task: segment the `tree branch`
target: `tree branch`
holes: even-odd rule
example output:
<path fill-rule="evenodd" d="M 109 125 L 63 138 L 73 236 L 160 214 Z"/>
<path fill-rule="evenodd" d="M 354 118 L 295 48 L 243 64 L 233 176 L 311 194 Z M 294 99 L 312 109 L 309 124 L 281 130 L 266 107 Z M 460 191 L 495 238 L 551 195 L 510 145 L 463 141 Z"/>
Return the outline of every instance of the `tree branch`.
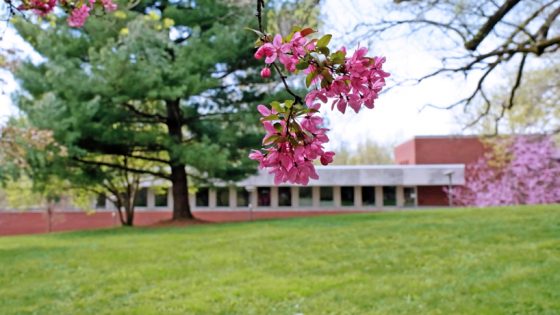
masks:
<path fill-rule="evenodd" d="M 488 35 L 494 28 L 498 22 L 500 22 L 509 11 L 518 4 L 522 0 L 507 0 L 483 25 L 472 39 L 466 42 L 464 46 L 468 50 L 473 51 L 477 49 L 479 45 Z"/>

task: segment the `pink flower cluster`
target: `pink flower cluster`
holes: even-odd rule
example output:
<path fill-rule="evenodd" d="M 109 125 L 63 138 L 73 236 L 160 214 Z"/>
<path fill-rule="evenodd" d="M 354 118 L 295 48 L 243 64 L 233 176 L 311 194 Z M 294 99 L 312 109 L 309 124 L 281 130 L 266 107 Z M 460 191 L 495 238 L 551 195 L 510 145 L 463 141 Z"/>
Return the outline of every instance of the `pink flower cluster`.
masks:
<path fill-rule="evenodd" d="M 318 108 L 313 108 L 298 121 L 289 117 L 285 120 L 269 120 L 268 117 L 279 114 L 276 111 L 268 109 L 265 105 L 259 105 L 258 109 L 263 117 L 262 122 L 266 132 L 263 142 L 263 144 L 267 144 L 271 139 L 278 139 L 272 145 L 264 149 L 265 153 L 255 150 L 248 156 L 252 159 L 260 162 L 260 168 L 269 168 L 274 177 L 275 184 L 286 182 L 307 185 L 310 179 L 318 179 L 313 161 L 319 158 L 323 165 L 327 165 L 333 161 L 334 152 L 326 152 L 323 146 L 328 140 L 326 133 L 327 129 L 320 126 L 323 124 L 323 119 L 316 115 Z M 294 128 L 296 123 L 298 127 Z"/>
<path fill-rule="evenodd" d="M 64 0 L 59 0 L 59 5 L 65 10 L 69 11 L 68 21 L 68 25 L 72 27 L 82 27 L 88 18 L 97 0 L 91 0 L 78 6 L 74 3 Z M 18 8 L 21 10 L 32 10 L 36 15 L 44 16 L 52 12 L 56 4 L 56 0 L 29 0 L 29 2 L 24 1 L 24 3 Z M 117 5 L 111 0 L 100 0 L 101 4 L 106 12 L 111 12 L 117 10 Z"/>
<path fill-rule="evenodd" d="M 272 111 L 260 104 L 259 108 L 266 133 L 263 144 L 269 146 L 260 151 L 253 151 L 249 158 L 260 161 L 260 167 L 270 168 L 277 184 L 285 181 L 307 185 L 309 178 L 318 178 L 312 161 L 319 159 L 323 165 L 332 163 L 334 152 L 324 152 L 323 144 L 329 141 L 325 133 L 327 129 L 319 127 L 323 121 L 317 114 L 321 104 L 332 102 L 332 109 L 336 108 L 344 114 L 348 105 L 358 113 L 362 105 L 368 108 L 374 108 L 374 103 L 385 84 L 385 78 L 390 75 L 381 69 L 386 58 L 378 57 L 371 58 L 366 56 L 367 48 L 358 48 L 351 57 L 347 58 L 345 47 L 331 54 L 327 47 L 332 35 L 326 35 L 319 39 L 306 39 L 308 35 L 314 33 L 313 29 L 307 28 L 296 32 L 286 38 L 278 34 L 271 38 L 262 34 L 260 40 L 262 44 L 255 53 L 255 59 L 264 59 L 266 65 L 261 72 L 263 79 L 271 76 L 270 67 L 277 61 L 282 64 L 287 71 L 293 73 L 301 71 L 306 74 L 306 86 L 316 84 L 317 88 L 308 93 L 304 100 L 308 110 L 296 110 L 283 108 L 284 112 Z M 292 93 L 295 97 L 296 106 L 304 108 L 303 101 Z M 280 74 L 284 81 L 284 76 Z"/>
<path fill-rule="evenodd" d="M 286 43 L 283 43 L 283 39 L 280 34 L 276 34 L 272 42 L 263 44 L 255 53 L 255 58 L 260 60 L 265 56 L 265 62 L 268 66 L 277 60 L 284 65 L 287 71 L 292 72 L 296 72 L 296 65 L 299 61 L 301 57 L 305 56 L 309 52 L 315 49 L 315 41 L 307 41 L 305 37 L 302 36 L 300 32 L 295 32 L 290 41 Z"/>
<path fill-rule="evenodd" d="M 512 141 L 505 146 L 505 152 L 498 154 L 493 147 L 486 154 L 477 161 L 467 165 L 465 173 L 465 185 L 453 188 L 450 192 L 457 204 L 464 205 L 471 205 L 483 207 L 504 205 L 535 204 L 560 203 L 560 152 L 555 146 L 553 141 L 549 137 L 535 136 L 519 136 L 512 139 L 504 139 L 500 141 Z"/>
<path fill-rule="evenodd" d="M 17 8 L 20 10 L 31 10 L 36 14 L 40 16 L 44 16 L 50 13 L 54 8 L 56 4 L 56 0 L 30 0 L 29 2 L 25 2 Z"/>
<path fill-rule="evenodd" d="M 333 100 L 331 109 L 337 108 L 340 112 L 345 113 L 347 106 L 350 106 L 357 114 L 360 110 L 362 105 L 371 109 L 374 107 L 374 103 L 385 84 L 385 78 L 390 75 L 382 69 L 385 58 L 381 57 L 370 58 L 366 56 L 368 49 L 363 47 L 356 50 L 351 58 L 346 58 L 345 60 L 342 74 L 334 78 L 331 84 L 327 86 L 311 92 L 306 96 L 306 103 L 309 105 L 318 100 L 323 103 L 327 103 L 329 99 Z M 344 47 L 341 51 L 346 54 Z"/>

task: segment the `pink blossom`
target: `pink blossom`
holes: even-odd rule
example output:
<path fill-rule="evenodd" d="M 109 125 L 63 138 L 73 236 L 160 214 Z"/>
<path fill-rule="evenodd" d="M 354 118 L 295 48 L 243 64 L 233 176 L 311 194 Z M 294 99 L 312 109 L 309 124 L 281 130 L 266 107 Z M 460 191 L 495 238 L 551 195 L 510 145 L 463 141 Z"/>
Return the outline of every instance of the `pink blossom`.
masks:
<path fill-rule="evenodd" d="M 117 5 L 110 0 L 101 0 L 103 6 L 106 11 L 109 12 L 115 11 L 117 9 Z"/>
<path fill-rule="evenodd" d="M 23 4 L 18 7 L 19 10 L 30 10 L 30 9 L 36 14 L 40 16 L 44 16 L 50 13 L 54 8 L 56 4 L 56 0 L 30 0 L 27 4 Z"/>
<path fill-rule="evenodd" d="M 299 124 L 300 128 L 295 128 L 303 131 L 298 135 L 287 129 L 288 123 L 284 120 L 263 120 L 263 125 L 266 131 L 263 142 L 268 143 L 267 139 L 272 136 L 282 138 L 260 151 L 252 151 L 248 158 L 258 161 L 260 168 L 268 168 L 270 173 L 274 175 L 274 179 L 276 184 L 288 182 L 307 185 L 310 179 L 318 179 L 313 160 L 320 159 L 323 166 L 331 163 L 335 152 L 325 152 L 323 146 L 328 140 L 326 133 L 327 129 L 320 127 L 323 123 L 323 119 L 317 115 L 318 105 L 298 120 L 290 118 L 290 124 Z M 264 118 L 268 117 L 277 113 L 263 105 L 259 105 L 258 110 Z M 280 131 L 273 126 L 278 123 Z"/>
<path fill-rule="evenodd" d="M 89 16 L 89 12 L 90 10 L 89 6 L 85 5 L 81 5 L 83 6 L 77 8 L 73 10 L 68 18 L 68 25 L 71 27 L 82 27 L 86 21 Z"/>
<path fill-rule="evenodd" d="M 505 143 L 505 154 L 497 154 L 492 147 L 485 155 L 475 162 L 467 165 L 465 172 L 465 185 L 453 188 L 450 193 L 457 204 L 464 205 L 487 206 L 556 203 L 560 203 L 560 161 L 556 158 L 557 150 L 553 142 L 549 137 L 535 136 L 518 136 L 512 139 L 502 139 L 501 142 L 507 141 L 512 143 Z"/>

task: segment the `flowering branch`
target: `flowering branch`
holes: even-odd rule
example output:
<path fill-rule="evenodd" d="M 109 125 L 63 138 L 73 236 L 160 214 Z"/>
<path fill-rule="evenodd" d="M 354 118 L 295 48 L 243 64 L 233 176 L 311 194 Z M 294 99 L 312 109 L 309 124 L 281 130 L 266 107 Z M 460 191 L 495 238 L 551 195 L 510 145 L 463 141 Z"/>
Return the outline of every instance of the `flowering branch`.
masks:
<path fill-rule="evenodd" d="M 257 108 L 262 115 L 261 121 L 266 131 L 262 150 L 254 150 L 249 157 L 260 162 L 260 168 L 269 168 L 271 173 L 275 175 L 275 183 L 289 182 L 307 185 L 310 178 L 318 179 L 313 162 L 318 159 L 325 166 L 333 161 L 334 152 L 325 151 L 323 145 L 329 141 L 326 128 L 322 128 L 323 120 L 318 114 L 321 106 L 331 102 L 331 110 L 335 107 L 344 114 L 348 105 L 357 113 L 364 106 L 371 109 L 381 90 L 385 85 L 385 78 L 390 75 L 382 70 L 385 57 L 366 57 L 367 49 L 362 47 L 357 49 L 351 57 L 346 57 L 347 53 L 344 47 L 332 53 L 328 47 L 332 35 L 328 34 L 320 38 L 313 38 L 309 36 L 317 32 L 310 28 L 295 28 L 292 33 L 284 37 L 279 34 L 273 36 L 266 34 L 263 28 L 262 19 L 263 0 L 257 0 L 257 15 L 259 30 L 254 30 L 259 36 L 255 58 L 260 60 L 264 58 L 265 66 L 261 72 L 261 76 L 266 78 L 271 76 L 271 66 L 277 72 L 286 90 L 294 99 L 281 102 L 272 102 L 269 107 L 260 104 Z M 291 90 L 277 61 L 290 73 L 298 73 L 303 72 L 306 76 L 305 83 L 307 87 L 312 89 L 304 99 Z"/>
<path fill-rule="evenodd" d="M 11 0 L 5 0 L 3 1 L 10 5 L 10 8 L 14 7 L 18 10 L 25 11 L 31 10 L 36 15 L 43 17 L 51 13 L 57 5 L 63 10 L 68 13 L 68 25 L 72 27 L 82 27 L 90 15 L 90 12 L 97 9 L 100 9 L 106 12 L 111 12 L 117 10 L 117 5 L 111 0 L 57 0 L 44 0 L 21 0 L 21 2 L 16 8 Z"/>

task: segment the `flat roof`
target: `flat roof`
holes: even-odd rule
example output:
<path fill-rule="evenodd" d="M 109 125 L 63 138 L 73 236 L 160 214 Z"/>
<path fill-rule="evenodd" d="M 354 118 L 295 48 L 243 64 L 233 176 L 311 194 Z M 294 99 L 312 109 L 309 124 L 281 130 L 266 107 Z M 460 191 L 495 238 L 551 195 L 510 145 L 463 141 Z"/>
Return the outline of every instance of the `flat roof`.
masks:
<path fill-rule="evenodd" d="M 454 185 L 464 185 L 464 164 L 430 164 L 428 165 L 355 165 L 349 166 L 345 165 L 319 166 L 316 167 L 319 178 L 318 180 L 310 180 L 308 186 L 420 186 L 437 186 L 449 184 L 449 174 L 451 174 L 451 180 Z M 236 186 L 275 186 L 273 175 L 269 174 L 267 170 L 259 170 L 259 173 L 239 182 L 235 183 Z M 284 183 L 277 186 L 301 186 L 296 184 Z"/>

